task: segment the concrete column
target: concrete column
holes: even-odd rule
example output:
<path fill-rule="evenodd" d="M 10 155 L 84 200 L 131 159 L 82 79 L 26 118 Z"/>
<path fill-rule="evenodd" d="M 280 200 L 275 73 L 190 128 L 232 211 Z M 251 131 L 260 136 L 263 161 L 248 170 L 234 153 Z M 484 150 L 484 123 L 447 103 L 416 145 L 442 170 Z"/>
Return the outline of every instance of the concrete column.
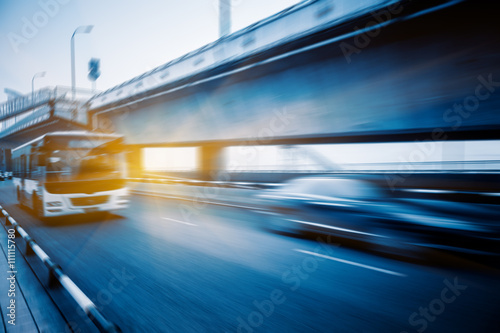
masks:
<path fill-rule="evenodd" d="M 223 169 L 223 158 L 222 153 L 224 147 L 220 146 L 212 145 L 208 145 L 199 147 L 199 175 L 200 179 L 207 180 L 215 180 L 217 173 Z"/>
<path fill-rule="evenodd" d="M 6 166 L 6 170 L 8 171 L 12 171 L 12 162 L 11 153 L 11 149 L 4 149 L 4 155 Z"/>
<path fill-rule="evenodd" d="M 143 157 L 142 148 L 137 146 L 132 146 L 127 148 L 126 160 L 127 162 L 127 177 L 132 178 L 143 178 L 143 168 L 142 163 Z"/>
<path fill-rule="evenodd" d="M 5 151 L 8 150 L 0 147 L 0 172 L 3 171 L 8 171 L 6 164 L 6 156 Z"/>

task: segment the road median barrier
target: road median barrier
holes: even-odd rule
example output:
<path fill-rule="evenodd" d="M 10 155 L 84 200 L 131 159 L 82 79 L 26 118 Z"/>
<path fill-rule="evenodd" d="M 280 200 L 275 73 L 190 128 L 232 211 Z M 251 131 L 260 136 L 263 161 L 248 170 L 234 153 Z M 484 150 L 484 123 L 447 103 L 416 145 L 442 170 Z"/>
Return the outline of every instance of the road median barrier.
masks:
<path fill-rule="evenodd" d="M 11 226 L 14 228 L 16 235 L 22 237 L 26 244 L 25 254 L 28 256 L 36 255 L 47 268 L 49 273 L 48 278 L 48 282 L 49 288 L 55 288 L 62 287 L 71 297 L 85 313 L 98 329 L 102 333 L 115 333 L 122 332 L 120 328 L 115 324 L 106 319 L 100 312 L 95 305 L 71 279 L 65 274 L 60 266 L 52 260 L 40 246 L 36 242 L 19 224 L 1 205 L 0 207 L 0 217 L 5 218 L 5 227 Z"/>

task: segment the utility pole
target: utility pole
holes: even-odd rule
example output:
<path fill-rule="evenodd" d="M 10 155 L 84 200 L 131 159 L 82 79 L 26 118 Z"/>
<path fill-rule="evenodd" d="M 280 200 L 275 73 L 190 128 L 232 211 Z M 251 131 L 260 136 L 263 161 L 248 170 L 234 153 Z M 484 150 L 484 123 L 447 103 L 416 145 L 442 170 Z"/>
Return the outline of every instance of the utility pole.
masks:
<path fill-rule="evenodd" d="M 231 32 L 231 0 L 219 0 L 219 37 L 223 37 L 230 34 Z"/>

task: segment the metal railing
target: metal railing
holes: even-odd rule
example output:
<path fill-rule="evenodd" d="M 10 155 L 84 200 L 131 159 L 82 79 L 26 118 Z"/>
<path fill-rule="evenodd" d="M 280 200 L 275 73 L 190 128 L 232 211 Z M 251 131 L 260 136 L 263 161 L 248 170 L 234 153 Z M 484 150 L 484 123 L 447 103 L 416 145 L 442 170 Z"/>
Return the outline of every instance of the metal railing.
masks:
<path fill-rule="evenodd" d="M 56 106 L 54 115 L 71 120 L 80 120 L 83 124 L 86 117 L 78 116 L 78 110 L 93 94 L 90 90 L 80 89 L 75 90 L 77 94 L 75 100 L 71 99 L 71 88 L 67 87 L 58 86 L 54 88 L 45 88 L 37 91 L 32 95 L 27 95 L 16 98 L 0 104 L 0 137 L 6 136 L 43 121 L 47 120 L 52 109 L 48 104 L 51 100 Z"/>
<path fill-rule="evenodd" d="M 40 105 L 47 103 L 54 98 L 54 90 L 52 89 L 45 88 L 34 92 L 33 96 L 31 94 L 15 98 L 7 101 L 0 105 L 0 120 L 2 120 L 13 117 L 28 110 Z"/>
<path fill-rule="evenodd" d="M 5 217 L 5 226 L 10 225 L 14 228 L 15 232 L 23 238 L 26 244 L 26 255 L 36 255 L 49 270 L 49 287 L 53 287 L 58 283 L 62 286 L 95 325 L 100 332 L 111 333 L 121 332 L 121 329 L 116 325 L 105 318 L 100 312 L 95 305 L 71 279 L 65 274 L 60 266 L 52 260 L 40 246 L 36 242 L 1 205 L 0 207 L 0 217 Z"/>
<path fill-rule="evenodd" d="M 76 106 L 90 99 L 95 94 L 88 89 L 76 89 L 76 96 L 74 100 L 71 97 L 71 88 L 62 86 L 57 86 L 52 88 L 44 88 L 36 91 L 32 94 L 27 94 L 7 101 L 0 104 L 0 121 L 13 117 L 36 107 L 47 103 L 51 100 L 58 101 L 58 100 L 73 101 Z"/>
<path fill-rule="evenodd" d="M 338 168 L 334 169 L 327 169 L 322 165 L 311 163 L 276 164 L 268 165 L 261 164 L 259 165 L 243 165 L 233 169 L 225 170 L 230 173 L 246 173 L 250 172 L 259 173 L 265 172 L 274 173 L 284 173 L 288 172 L 301 173 L 315 173 L 319 172 L 330 173 L 378 173 L 382 172 L 407 173 L 451 172 L 464 172 L 469 173 L 477 172 L 500 173 L 500 160 L 471 160 L 467 161 L 437 161 L 415 162 L 377 162 L 343 163 L 338 163 Z M 173 171 L 172 170 L 155 170 L 153 171 Z"/>

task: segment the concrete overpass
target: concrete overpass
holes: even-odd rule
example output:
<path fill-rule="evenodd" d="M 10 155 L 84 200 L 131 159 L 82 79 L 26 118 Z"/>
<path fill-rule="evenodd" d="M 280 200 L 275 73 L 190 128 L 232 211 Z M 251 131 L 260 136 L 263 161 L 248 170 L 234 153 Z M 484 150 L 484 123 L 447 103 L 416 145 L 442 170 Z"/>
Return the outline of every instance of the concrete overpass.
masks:
<path fill-rule="evenodd" d="M 349 206 L 349 216 L 332 210 L 320 218 L 320 214 L 283 215 L 284 211 L 270 211 L 271 201 L 264 200 L 256 185 L 192 180 L 181 182 L 139 178 L 133 189 L 129 208 L 117 214 L 76 216 L 46 223 L 20 207 L 13 182 L 0 182 L 0 225 L 10 236 L 16 227 L 20 295 L 16 299 L 19 326 L 9 331 L 114 331 L 113 322 L 128 330 L 173 331 L 245 331 L 328 332 L 332 330 L 388 331 L 415 330 L 419 323 L 434 330 L 458 332 L 487 331 L 496 326 L 500 295 L 497 285 L 498 249 L 496 241 L 500 174 L 496 168 L 492 174 L 419 174 L 399 185 L 367 173 L 361 177 L 387 187 L 402 185 L 408 189 L 370 204 L 384 211 L 393 202 L 405 203 L 384 226 L 361 232 L 355 229 L 369 217 L 368 209 L 356 214 L 357 208 L 324 196 L 308 198 L 310 207 Z M 92 98 L 86 105 L 65 98 L 57 89 L 36 103 L 25 96 L 0 109 L 0 145 L 10 147 L 47 131 L 84 127 L 87 120 L 79 117 L 88 111 L 92 129 L 123 132 L 131 146 L 130 165 L 139 171 L 141 147 L 201 147 L 201 177 L 220 169 L 221 149 L 234 145 L 275 145 L 382 142 L 498 139 L 499 118 L 498 23 L 490 1 L 405 1 L 395 6 L 392 1 L 307 1 L 271 18 Z M 316 241 L 269 230 L 272 223 L 269 213 L 335 232 L 317 234 Z M 407 244 L 422 247 L 418 255 L 393 235 L 427 232 L 429 243 Z M 441 317 L 432 324 L 415 315 L 423 309 Z M 10 237 L 1 237 L 0 248 L 10 257 Z M 281 173 L 267 175 L 274 183 L 295 175 Z M 351 233 L 369 236 L 359 243 L 346 236 Z M 484 234 L 484 230 L 493 232 L 471 243 L 469 235 Z M 478 251 L 491 245 L 494 257 Z M 450 245 L 467 253 L 450 255 Z M 221 58 L 209 60 L 219 50 L 225 51 Z M 0 260 L 7 272 L 8 260 Z"/>
<path fill-rule="evenodd" d="M 447 140 L 498 139 L 500 96 L 498 90 L 500 51 L 497 20 L 491 16 L 491 1 L 340 1 L 321 0 L 303 2 L 289 9 L 93 97 L 86 106 L 94 128 L 117 131 L 125 134 L 129 144 L 137 147 L 135 160 L 139 160 L 139 148 L 155 146 L 165 147 L 200 146 L 203 173 L 220 169 L 219 156 L 222 147 L 238 145 L 411 141 L 416 139 L 440 141 Z"/>
<path fill-rule="evenodd" d="M 403 1 L 377 0 L 352 2 L 344 1 L 317 0 L 303 2 L 256 24 L 221 39 L 102 93 L 74 102 L 66 98 L 67 89 L 41 90 L 35 94 L 36 100 L 24 95 L 1 106 L 0 132 L 3 148 L 11 147 L 51 130 L 82 128 L 87 122 L 92 129 L 124 133 L 133 152 L 130 159 L 135 170 L 140 171 L 141 147 L 200 147 L 200 176 L 205 178 L 221 169 L 221 152 L 225 147 L 244 145 L 279 145 L 430 140 L 468 140 L 497 139 L 500 122 L 498 84 L 499 37 L 495 33 L 499 27 L 490 13 L 491 1 Z"/>

